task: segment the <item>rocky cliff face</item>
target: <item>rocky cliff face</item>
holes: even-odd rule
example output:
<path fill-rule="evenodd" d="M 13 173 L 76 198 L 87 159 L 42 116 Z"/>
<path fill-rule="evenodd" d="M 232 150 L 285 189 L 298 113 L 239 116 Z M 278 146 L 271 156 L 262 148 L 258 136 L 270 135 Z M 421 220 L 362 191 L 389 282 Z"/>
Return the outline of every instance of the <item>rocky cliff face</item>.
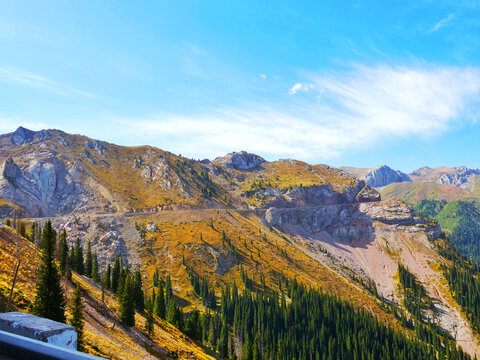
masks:
<path fill-rule="evenodd" d="M 437 226 L 431 227 L 426 220 L 414 216 L 413 208 L 405 203 L 395 200 L 389 200 L 384 202 L 364 203 L 351 203 L 332 205 L 311 206 L 287 209 L 280 209 L 272 208 L 268 209 L 263 217 L 264 223 L 269 226 L 273 226 L 288 232 L 289 226 L 301 227 L 303 234 L 310 235 L 322 232 L 326 232 L 339 242 L 354 243 L 366 239 L 374 239 L 374 228 L 378 223 L 402 229 L 409 232 L 429 232 L 432 238 L 438 237 L 441 229 Z"/>
<path fill-rule="evenodd" d="M 383 165 L 371 169 L 366 173 L 360 176 L 359 179 L 363 180 L 371 186 L 374 187 L 381 187 L 397 182 L 411 181 L 410 177 L 406 174 L 400 171 L 391 169 L 391 168 L 385 165 Z"/>
<path fill-rule="evenodd" d="M 0 167 L 0 197 L 12 201 L 20 206 L 33 216 L 47 216 L 59 213 L 68 213 L 76 209 L 84 207 L 88 209 L 92 207 L 93 195 L 81 184 L 78 166 L 74 163 L 61 161 L 52 153 L 47 151 L 40 153 L 35 153 L 25 159 L 18 165 L 12 158 L 8 158 Z"/>
<path fill-rule="evenodd" d="M 291 189 L 269 188 L 250 191 L 245 192 L 245 196 L 252 198 L 253 197 L 262 200 L 262 205 L 258 207 L 266 209 L 271 208 L 286 208 L 310 206 L 348 204 L 346 203 L 380 201 L 380 194 L 362 181 L 357 181 L 345 186 L 340 190 L 335 190 L 331 184 L 301 187 L 296 187 Z"/>

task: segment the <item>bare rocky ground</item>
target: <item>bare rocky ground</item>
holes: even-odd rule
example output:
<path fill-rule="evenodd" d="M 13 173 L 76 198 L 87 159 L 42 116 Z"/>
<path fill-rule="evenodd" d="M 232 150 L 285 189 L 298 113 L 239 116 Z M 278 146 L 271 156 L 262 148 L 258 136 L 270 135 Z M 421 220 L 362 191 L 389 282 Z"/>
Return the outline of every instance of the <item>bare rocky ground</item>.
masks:
<path fill-rule="evenodd" d="M 401 304 L 403 300 L 398 290 L 399 286 L 396 276 L 399 262 L 405 265 L 425 287 L 429 296 L 433 299 L 437 313 L 436 320 L 439 326 L 449 332 L 463 349 L 473 356 L 480 356 L 477 336 L 461 313 L 459 308 L 452 296 L 439 265 L 445 261 L 438 255 L 431 241 L 438 232 L 435 228 L 425 231 L 426 225 L 416 220 L 406 207 L 391 204 L 384 206 L 372 203 L 367 206 L 363 204 L 359 207 L 359 213 L 368 214 L 373 221 L 361 224 L 365 219 L 358 215 L 353 215 L 353 223 L 357 232 L 339 233 L 336 227 L 329 225 L 325 214 L 333 214 L 333 218 L 338 218 L 342 211 L 338 209 L 324 209 L 318 210 L 324 223 L 320 227 L 314 216 L 309 218 L 310 214 L 303 212 L 292 214 L 291 209 L 281 216 L 281 230 L 291 235 L 298 248 L 349 281 L 349 274 L 354 274 L 374 281 L 379 293 L 388 300 Z M 266 221 L 269 221 L 267 212 Z"/>

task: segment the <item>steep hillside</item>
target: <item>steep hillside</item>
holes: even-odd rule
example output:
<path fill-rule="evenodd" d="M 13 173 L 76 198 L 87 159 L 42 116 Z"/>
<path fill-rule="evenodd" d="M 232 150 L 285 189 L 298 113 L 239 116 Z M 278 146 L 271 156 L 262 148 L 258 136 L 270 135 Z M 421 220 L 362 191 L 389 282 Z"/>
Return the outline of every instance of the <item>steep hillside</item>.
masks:
<path fill-rule="evenodd" d="M 469 198 L 473 196 L 473 194 L 467 191 L 451 185 L 439 184 L 431 182 L 405 182 L 401 183 L 395 183 L 387 186 L 381 190 L 381 196 L 386 199 L 391 198 L 398 198 L 411 204 L 415 204 L 420 201 L 427 199 L 442 200 L 451 201 Z"/>
<path fill-rule="evenodd" d="M 477 264 L 480 263 L 480 210 L 477 203 L 469 201 L 454 201 L 450 202 L 430 200 L 424 200 L 415 205 L 416 212 L 421 215 L 427 216 L 437 220 L 440 225 L 446 230 L 451 241 L 458 249 L 461 254 L 474 260 Z"/>
<path fill-rule="evenodd" d="M 117 312 L 119 306 L 117 299 L 107 290 L 102 303 L 102 289 L 88 278 L 74 274 L 73 279 L 74 284 L 79 283 L 83 289 L 83 299 L 85 306 L 85 329 L 86 351 L 93 354 L 112 359 L 146 359 L 173 358 L 173 353 L 182 358 L 197 359 L 214 359 L 206 354 L 203 349 L 187 338 L 177 329 L 163 320 L 156 317 L 154 334 L 150 339 L 143 330 L 146 319 L 140 314 L 136 314 L 137 328 L 127 328 L 120 324 Z M 16 263 L 20 260 L 20 266 L 13 294 L 13 299 L 10 311 L 15 310 L 30 312 L 35 295 L 36 269 L 38 262 L 38 255 L 33 244 L 17 235 L 10 227 L 0 227 L 0 301 L 1 311 L 5 309 L 13 278 Z M 75 285 L 67 281 L 63 281 L 67 296 L 71 298 Z"/>

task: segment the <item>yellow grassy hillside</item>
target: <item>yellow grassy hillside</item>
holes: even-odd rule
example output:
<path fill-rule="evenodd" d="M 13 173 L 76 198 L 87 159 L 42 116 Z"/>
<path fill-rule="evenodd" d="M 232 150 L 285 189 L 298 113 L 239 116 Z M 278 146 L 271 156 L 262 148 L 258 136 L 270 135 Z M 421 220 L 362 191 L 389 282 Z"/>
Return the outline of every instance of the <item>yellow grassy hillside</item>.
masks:
<path fill-rule="evenodd" d="M 145 321 L 144 315 L 136 313 L 136 326 L 132 328 L 126 328 L 120 324 L 117 314 L 119 306 L 115 296 L 106 290 L 103 303 L 102 300 L 102 289 L 88 278 L 74 274 L 73 283 L 62 281 L 68 298 L 71 298 L 76 282 L 80 283 L 83 290 L 83 299 L 85 306 L 85 333 L 86 351 L 93 354 L 113 359 L 146 359 L 171 358 L 172 354 L 184 359 L 214 359 L 210 355 L 206 354 L 203 349 L 187 338 L 173 326 L 160 319 L 155 318 L 155 332 L 151 339 L 143 332 Z M 21 264 L 14 291 L 13 304 L 10 310 L 30 311 L 35 295 L 36 269 L 38 262 L 38 256 L 33 245 L 25 239 L 20 237 L 9 227 L 0 227 L 0 301 L 1 311 L 5 311 L 5 305 L 12 282 L 14 270 L 14 264 L 20 259 Z"/>
<path fill-rule="evenodd" d="M 294 278 L 315 288 L 321 288 L 328 293 L 340 296 L 358 306 L 373 312 L 387 323 L 397 327 L 397 322 L 392 315 L 382 310 L 375 298 L 360 290 L 352 281 L 340 277 L 335 273 L 298 249 L 290 239 L 283 234 L 264 226 L 256 215 L 251 214 L 243 215 L 233 210 L 205 210 L 201 211 L 167 212 L 152 216 L 137 216 L 131 220 L 144 230 L 147 222 L 154 222 L 159 230 L 152 232 L 146 232 L 144 244 L 141 248 L 140 253 L 145 268 L 147 281 L 151 281 L 154 272 L 157 268 L 161 276 L 171 275 L 175 295 L 185 300 L 185 311 L 198 305 L 199 301 L 189 281 L 187 269 L 183 262 L 216 287 L 218 296 L 225 285 L 235 283 L 240 290 L 244 288 L 240 275 L 240 263 L 257 288 L 261 288 L 261 275 L 265 278 L 266 288 L 278 290 L 278 279 L 283 276 L 290 279 Z M 219 274 L 218 267 L 219 260 L 225 262 L 229 253 L 234 253 L 233 248 L 237 254 L 237 260 L 227 271 L 223 269 Z M 222 240 L 224 232 L 231 245 Z"/>

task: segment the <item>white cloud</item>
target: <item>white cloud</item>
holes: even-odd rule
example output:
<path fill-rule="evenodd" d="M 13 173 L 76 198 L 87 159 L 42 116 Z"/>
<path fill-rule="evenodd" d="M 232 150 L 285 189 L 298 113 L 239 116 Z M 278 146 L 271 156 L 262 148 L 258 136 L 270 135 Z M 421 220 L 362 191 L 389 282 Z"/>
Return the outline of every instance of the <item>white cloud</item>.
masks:
<path fill-rule="evenodd" d="M 161 114 L 145 118 L 116 119 L 125 133 L 134 133 L 147 136 L 159 146 L 192 157 L 215 157 L 236 150 L 252 151 L 268 158 L 290 157 L 311 161 L 326 161 L 343 153 L 367 146 L 375 147 L 376 143 L 391 141 L 397 138 L 415 137 L 420 140 L 440 135 L 454 126 L 460 126 L 463 121 L 473 121 L 478 114 L 480 95 L 480 68 L 465 68 L 427 65 L 412 67 L 375 66 L 371 67 L 354 65 L 348 71 L 311 74 L 307 82 L 291 89 L 296 92 L 307 89 L 317 95 L 314 99 L 291 99 L 291 103 L 266 106 L 258 103 L 250 103 L 234 108 L 213 109 L 197 116 L 184 116 L 169 114 Z"/>
<path fill-rule="evenodd" d="M 313 88 L 312 84 L 306 83 L 297 83 L 289 90 L 289 94 L 293 95 L 300 91 L 308 92 L 309 90 Z"/>
<path fill-rule="evenodd" d="M 259 74 L 259 77 L 265 80 L 267 77 L 267 75 L 262 73 L 263 74 Z"/>
<path fill-rule="evenodd" d="M 432 27 L 428 32 L 434 32 L 438 30 L 443 27 L 447 26 L 451 21 L 454 17 L 454 14 L 449 14 L 447 17 L 441 20 Z"/>
<path fill-rule="evenodd" d="M 43 76 L 37 75 L 24 70 L 12 67 L 0 67 L 0 81 L 18 84 L 38 89 L 43 90 L 63 96 L 70 97 L 70 96 L 93 97 L 93 94 L 72 88 L 53 81 Z"/>

